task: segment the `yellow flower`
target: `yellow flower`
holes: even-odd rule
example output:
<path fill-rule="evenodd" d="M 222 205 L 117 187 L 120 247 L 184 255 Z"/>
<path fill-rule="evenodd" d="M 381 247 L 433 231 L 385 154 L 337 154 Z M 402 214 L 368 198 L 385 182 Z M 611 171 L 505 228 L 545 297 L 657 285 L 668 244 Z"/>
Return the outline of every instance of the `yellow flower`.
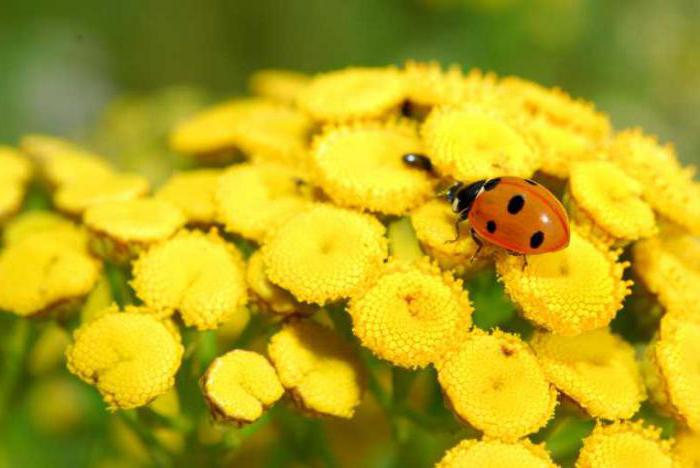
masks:
<path fill-rule="evenodd" d="M 91 207 L 102 203 L 132 200 L 146 195 L 150 188 L 148 180 L 142 176 L 130 174 L 115 174 L 104 177 L 88 177 L 65 184 L 59 187 L 54 194 L 54 203 L 58 209 L 70 215 L 78 216 Z"/>
<path fill-rule="evenodd" d="M 685 430 L 675 435 L 674 457 L 677 468 L 697 468 L 700 464 L 700 434 L 695 432 Z"/>
<path fill-rule="evenodd" d="M 295 216 L 272 233 L 262 248 L 267 273 L 271 282 L 289 291 L 300 301 L 324 304 L 348 297 L 374 280 L 387 256 L 387 242 L 384 236 L 385 227 L 372 216 L 328 205 L 319 204 Z"/>
<path fill-rule="evenodd" d="M 7 181 L 11 180 L 17 182 L 24 183 L 28 181 L 32 174 L 32 167 L 30 161 L 25 158 L 16 150 L 10 147 L 0 145 L 0 180 Z"/>
<path fill-rule="evenodd" d="M 265 357 L 257 353 L 243 350 L 233 350 L 215 359 L 211 364 L 201 380 L 202 392 L 214 418 L 220 421 L 232 423 L 248 423 L 254 421 L 260 417 L 265 409 L 275 403 L 283 395 L 284 390 L 274 369 Z"/>
<path fill-rule="evenodd" d="M 673 464 L 670 452 L 670 442 L 660 440 L 661 430 L 651 426 L 645 428 L 640 420 L 636 422 L 619 422 L 608 425 L 599 424 L 594 430 L 591 435 L 584 439 L 583 446 L 576 464 L 576 468 L 621 468 L 626 467 L 671 468 Z"/>
<path fill-rule="evenodd" d="M 33 344 L 27 360 L 27 366 L 29 373 L 33 376 L 40 376 L 48 373 L 63 364 L 65 351 L 71 341 L 69 333 L 61 326 L 56 323 L 50 323 L 45 329 L 41 331 L 37 339 Z"/>
<path fill-rule="evenodd" d="M 684 316 L 679 316 L 675 314 L 666 314 L 662 320 L 658 340 L 647 350 L 655 369 L 660 388 L 652 389 L 652 395 L 674 413 L 692 429 L 700 432 L 700 394 L 697 390 L 700 383 L 700 317 Z"/>
<path fill-rule="evenodd" d="M 250 289 L 254 294 L 253 299 L 260 309 L 275 314 L 283 315 L 304 314 L 314 311 L 308 304 L 301 304 L 287 291 L 275 285 L 270 282 L 264 269 L 264 259 L 261 250 L 256 250 L 248 260 L 246 275 L 247 282 Z"/>
<path fill-rule="evenodd" d="M 700 235 L 700 183 L 693 180 L 694 172 L 693 168 L 684 168 L 679 164 L 672 145 L 661 146 L 654 137 L 645 135 L 638 129 L 620 132 L 612 142 L 608 149 L 608 157 L 616 163 L 629 175 L 637 179 L 641 186 L 644 198 L 655 211 L 690 231 L 696 235 Z"/>
<path fill-rule="evenodd" d="M 182 231 L 173 238 L 154 246 L 144 253 L 133 265 L 133 277 L 132 285 L 136 293 L 155 313 L 166 316 L 178 311 L 186 325 L 195 327 L 201 330 L 217 328 L 232 317 L 238 308 L 246 303 L 247 299 L 243 261 L 238 251 L 231 245 L 222 240 L 215 231 L 206 234 L 196 231 Z"/>
<path fill-rule="evenodd" d="M 449 350 L 455 348 L 467 338 L 471 324 L 472 309 L 467 292 L 462 287 L 462 283 L 425 260 L 414 262 L 392 261 L 384 269 L 380 277 L 361 293 L 354 296 L 349 309 L 353 322 L 354 333 L 362 343 L 380 357 L 402 367 L 422 367 L 436 361 Z"/>
<path fill-rule="evenodd" d="M 65 218 L 53 212 L 36 210 L 24 212 L 11 220 L 5 227 L 3 233 L 3 240 L 5 245 L 13 244 L 31 235 L 42 233 L 48 233 L 63 232 L 67 236 L 76 238 L 80 238 L 79 243 L 86 243 L 88 238 L 71 222 Z"/>
<path fill-rule="evenodd" d="M 456 215 L 448 204 L 441 200 L 434 199 L 428 202 L 414 210 L 411 214 L 411 222 L 417 237 L 424 251 L 437 261 L 443 269 L 453 269 L 459 273 L 479 264 L 472 265 L 471 260 L 477 249 L 476 245 L 469 232 L 469 227 L 467 223 L 462 223 L 460 227 L 460 237 L 458 241 L 452 242 L 456 235 L 455 227 Z"/>
<path fill-rule="evenodd" d="M 253 94 L 262 97 L 285 103 L 294 103 L 298 95 L 308 84 L 311 79 L 307 75 L 293 71 L 273 69 L 264 69 L 253 73 L 249 80 L 249 88 Z"/>
<path fill-rule="evenodd" d="M 42 134 L 27 134 L 21 137 L 20 146 L 21 151 L 29 156 L 34 160 L 40 163 L 44 163 L 56 154 L 63 153 L 69 153 L 79 151 L 78 147 L 69 141 L 59 138 Z"/>
<path fill-rule="evenodd" d="M 5 180 L 1 175 L 0 177 L 0 224 L 18 212 L 21 208 L 25 193 L 25 190 L 22 184 L 16 181 Z"/>
<path fill-rule="evenodd" d="M 444 71 L 438 62 L 418 62 L 410 60 L 404 65 L 404 79 L 406 83 L 406 96 L 412 105 L 431 107 L 439 105 L 458 104 L 464 101 L 466 97 L 467 83 L 460 67 L 454 64 Z"/>
<path fill-rule="evenodd" d="M 180 208 L 189 223 L 208 225 L 215 222 L 217 208 L 215 195 L 218 183 L 218 179 L 222 172 L 214 169 L 201 169 L 192 171 L 178 172 L 169 178 L 156 194 L 156 198 L 165 200 Z"/>
<path fill-rule="evenodd" d="M 569 396 L 593 416 L 612 420 L 630 418 L 639 408 L 640 402 L 646 397 L 639 369 L 635 360 L 635 352 L 632 346 L 606 329 L 600 329 L 573 337 L 565 337 L 538 331 L 530 342 L 548 379 L 563 393 Z"/>
<path fill-rule="evenodd" d="M 466 439 L 448 451 L 442 459 L 436 464 L 436 468 L 466 468 L 470 467 L 489 468 L 513 467 L 526 468 L 556 468 L 543 446 L 533 444 L 527 439 L 511 443 L 494 440 L 482 440 Z"/>
<path fill-rule="evenodd" d="M 52 310 L 63 305 L 69 307 L 88 293 L 98 279 L 101 265 L 86 253 L 83 236 L 70 231 L 47 231 L 28 236 L 9 245 L 0 254 L 0 309 L 10 311 L 22 316 L 29 316 Z"/>
<path fill-rule="evenodd" d="M 504 104 L 520 110 L 525 114 L 531 117 L 541 117 L 560 127 L 572 129 L 594 141 L 602 141 L 609 135 L 611 128 L 608 116 L 597 111 L 592 103 L 579 99 L 574 99 L 559 89 L 555 88 L 548 89 L 535 83 L 515 77 L 508 77 L 501 80 L 499 84 Z"/>
<path fill-rule="evenodd" d="M 666 307 L 670 307 L 675 303 L 680 303 L 688 305 L 696 305 L 700 303 L 700 241 L 696 238 L 683 232 L 670 229 L 664 231 L 658 236 L 636 243 L 633 249 L 634 258 L 633 267 L 635 272 L 644 282 L 649 290 L 657 295 L 660 302 Z"/>
<path fill-rule="evenodd" d="M 539 255 L 528 256 L 528 266 L 523 268 L 523 259 L 503 254 L 497 260 L 497 270 L 508 294 L 520 307 L 525 317 L 557 334 L 571 336 L 606 326 L 621 308 L 624 297 L 629 294 L 631 283 L 622 278 L 627 263 L 617 261 L 618 253 L 600 250 L 572 229 L 569 247 L 561 251 Z"/>
<path fill-rule="evenodd" d="M 92 206 L 85 211 L 83 219 L 85 225 L 90 231 L 93 237 L 93 248 L 101 253 L 105 257 L 118 260 L 128 260 L 153 243 L 168 239 L 184 224 L 185 220 L 180 210 L 168 202 L 155 199 L 138 199 L 125 201 L 108 202 Z"/>
<path fill-rule="evenodd" d="M 569 188 L 572 204 L 572 219 L 579 224 L 591 226 L 595 237 L 608 245 L 621 244 L 651 236 L 656 233 L 656 224 L 654 214 L 650 206 L 641 199 L 642 189 L 641 185 L 612 163 L 603 161 L 579 162 L 572 166 L 569 182 Z"/>
<path fill-rule="evenodd" d="M 289 390 L 296 403 L 311 413 L 351 418 L 361 400 L 364 384 L 364 373 L 351 345 L 343 340 L 329 329 L 310 321 L 295 321 L 287 324 L 271 338 L 268 348 L 268 353 L 283 386 Z"/>
<path fill-rule="evenodd" d="M 110 312 L 82 326 L 75 332 L 73 345 L 69 347 L 66 353 L 69 370 L 85 381 L 96 386 L 111 410 L 133 408 L 145 405 L 166 392 L 174 385 L 174 376 L 180 366 L 183 350 L 178 334 L 154 317 L 147 311 L 137 308 L 132 308 L 121 314 L 114 305 Z"/>
<path fill-rule="evenodd" d="M 344 206 L 397 215 L 402 214 L 424 201 L 432 195 L 432 184 L 426 172 L 407 167 L 401 159 L 404 154 L 413 152 L 422 153 L 422 144 L 418 136 L 415 125 L 405 120 L 386 124 L 366 123 L 329 128 L 314 140 L 312 159 L 317 182 L 333 201 Z"/>
<path fill-rule="evenodd" d="M 439 382 L 454 411 L 458 415 L 487 436 L 509 441 L 514 441 L 543 427 L 551 417 L 557 402 L 557 392 L 548 382 L 532 351 L 519 337 L 496 330 L 491 335 L 475 328 L 471 335 L 458 350 L 449 354 L 437 365 Z"/>
<path fill-rule="evenodd" d="M 338 122 L 363 119 L 380 118 L 400 106 L 405 97 L 405 83 L 399 70 L 391 67 L 385 68 L 349 68 L 318 75 L 314 77 L 308 85 L 297 95 L 297 104 L 314 118 L 319 121 L 331 121 Z"/>
<path fill-rule="evenodd" d="M 461 181 L 470 182 L 502 175 L 530 177 L 540 165 L 540 155 L 523 133 L 519 132 L 507 119 L 493 110 L 475 105 L 466 105 L 458 108 L 442 107 L 434 109 L 427 118 L 422 128 L 422 132 L 428 153 L 436 170 L 441 174 Z"/>

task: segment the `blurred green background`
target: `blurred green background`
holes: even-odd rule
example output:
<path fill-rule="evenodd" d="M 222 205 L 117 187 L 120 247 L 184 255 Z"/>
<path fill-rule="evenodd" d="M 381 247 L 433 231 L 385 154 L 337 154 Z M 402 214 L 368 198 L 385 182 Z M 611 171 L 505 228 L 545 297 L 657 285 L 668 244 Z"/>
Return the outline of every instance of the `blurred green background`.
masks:
<path fill-rule="evenodd" d="M 409 58 L 461 64 L 529 78 L 547 85 L 558 85 L 578 96 L 588 98 L 613 115 L 617 127 L 640 125 L 663 140 L 676 142 L 683 162 L 700 162 L 700 33 L 700 3 L 696 0 L 530 0 L 125 0 L 114 2 L 23 0 L 0 0 L 0 141 L 14 143 L 23 132 L 42 131 L 80 138 L 96 121 L 105 105 L 118 95 L 150 92 L 171 85 L 195 85 L 209 92 L 211 97 L 242 94 L 249 73 L 263 67 L 282 67 L 312 72 L 352 65 L 398 64 Z"/>

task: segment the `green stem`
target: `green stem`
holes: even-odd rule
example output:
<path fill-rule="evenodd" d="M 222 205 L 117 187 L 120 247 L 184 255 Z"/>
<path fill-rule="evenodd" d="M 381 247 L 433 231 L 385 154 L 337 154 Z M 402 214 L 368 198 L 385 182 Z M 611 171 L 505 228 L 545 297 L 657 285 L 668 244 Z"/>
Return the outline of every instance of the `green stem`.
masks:
<path fill-rule="evenodd" d="M 32 330 L 29 320 L 22 318 L 16 318 L 13 332 L 7 341 L 4 354 L 4 364 L 0 378 L 0 423 L 5 419 L 8 406 L 21 375 Z"/>
<path fill-rule="evenodd" d="M 132 410 L 123 410 L 118 412 L 118 415 L 127 426 L 139 437 L 147 449 L 152 459 L 155 466 L 162 467 L 172 466 L 171 457 L 167 451 L 156 437 L 152 434 L 150 430 L 143 425 L 138 413 Z"/>
<path fill-rule="evenodd" d="M 129 273 L 123 268 L 110 262 L 104 262 L 104 270 L 109 282 L 113 298 L 120 308 L 124 308 L 126 305 L 130 305 L 134 303 L 134 297 L 130 286 L 129 285 Z"/>

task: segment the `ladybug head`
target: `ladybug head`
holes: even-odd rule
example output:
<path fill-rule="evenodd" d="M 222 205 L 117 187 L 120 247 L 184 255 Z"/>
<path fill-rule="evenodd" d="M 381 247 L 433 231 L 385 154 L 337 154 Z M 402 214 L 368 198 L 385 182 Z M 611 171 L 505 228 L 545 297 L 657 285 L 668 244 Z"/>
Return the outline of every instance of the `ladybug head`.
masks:
<path fill-rule="evenodd" d="M 448 188 L 445 193 L 445 196 L 447 200 L 452 206 L 453 211 L 464 215 L 468 214 L 474 201 L 481 191 L 486 181 L 485 180 L 481 180 L 468 185 L 461 182 L 457 182 Z"/>
<path fill-rule="evenodd" d="M 458 193 L 465 185 L 461 182 L 456 182 L 443 191 L 442 194 L 449 203 L 453 203 Z"/>

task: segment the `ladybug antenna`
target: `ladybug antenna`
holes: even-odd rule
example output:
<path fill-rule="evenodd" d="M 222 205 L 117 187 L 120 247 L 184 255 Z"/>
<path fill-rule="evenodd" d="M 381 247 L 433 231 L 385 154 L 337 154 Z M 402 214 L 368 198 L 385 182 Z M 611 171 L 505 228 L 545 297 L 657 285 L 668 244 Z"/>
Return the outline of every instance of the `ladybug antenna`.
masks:
<path fill-rule="evenodd" d="M 418 153 L 407 153 L 402 156 L 402 160 L 404 164 L 410 167 L 422 170 L 426 172 L 432 173 L 433 169 L 432 162 L 426 155 Z"/>

